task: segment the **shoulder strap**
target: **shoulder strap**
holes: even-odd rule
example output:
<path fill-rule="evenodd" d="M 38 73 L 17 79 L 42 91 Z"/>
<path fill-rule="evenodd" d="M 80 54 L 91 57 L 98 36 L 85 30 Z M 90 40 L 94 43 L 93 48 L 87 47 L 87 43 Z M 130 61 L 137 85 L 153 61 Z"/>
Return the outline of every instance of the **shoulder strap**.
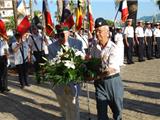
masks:
<path fill-rule="evenodd" d="M 36 48 L 39 53 L 40 51 L 32 35 L 31 36 L 31 37 Z"/>

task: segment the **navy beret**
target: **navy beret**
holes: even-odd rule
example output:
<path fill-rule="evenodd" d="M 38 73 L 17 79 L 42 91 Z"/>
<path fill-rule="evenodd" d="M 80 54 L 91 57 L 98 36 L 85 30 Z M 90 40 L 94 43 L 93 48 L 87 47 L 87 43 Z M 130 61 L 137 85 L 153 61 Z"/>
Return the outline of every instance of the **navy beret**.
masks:
<path fill-rule="evenodd" d="M 106 20 L 104 18 L 100 17 L 101 18 L 97 18 L 95 21 L 95 28 L 101 27 L 102 26 L 107 25 Z"/>

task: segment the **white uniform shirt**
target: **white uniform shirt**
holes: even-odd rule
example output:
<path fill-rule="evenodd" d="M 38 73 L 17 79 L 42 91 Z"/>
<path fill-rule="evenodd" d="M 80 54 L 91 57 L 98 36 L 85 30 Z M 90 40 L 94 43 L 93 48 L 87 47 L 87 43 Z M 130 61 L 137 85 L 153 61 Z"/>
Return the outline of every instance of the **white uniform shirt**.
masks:
<path fill-rule="evenodd" d="M 23 64 L 23 59 L 22 54 L 20 50 L 20 48 L 16 51 L 18 52 L 14 52 L 15 65 Z M 25 62 L 27 62 L 27 58 L 29 53 L 29 47 L 28 42 L 24 41 L 23 44 L 23 49 L 21 50 L 23 50 Z M 14 49 L 17 45 L 19 43 L 15 42 L 13 43 L 12 44 L 12 49 Z M 22 46 L 21 47 L 22 49 Z"/>
<path fill-rule="evenodd" d="M 123 38 L 123 34 L 121 33 L 117 33 L 115 36 L 115 42 L 118 47 L 124 47 Z"/>
<path fill-rule="evenodd" d="M 145 35 L 144 33 L 145 37 L 152 37 L 152 30 L 148 28 L 145 29 Z"/>
<path fill-rule="evenodd" d="M 118 47 L 110 40 L 109 40 L 106 46 L 104 47 L 106 48 L 100 49 L 102 48 L 98 45 L 94 46 L 91 51 L 91 55 L 92 57 L 101 58 L 102 60 L 102 71 L 108 68 L 114 68 L 116 70 L 115 73 L 119 73 L 120 71 L 120 62 L 118 61 L 119 59 Z"/>
<path fill-rule="evenodd" d="M 39 34 L 37 35 L 32 35 L 34 39 L 35 43 L 36 43 L 39 50 L 40 51 L 45 50 L 45 44 L 44 46 L 45 42 L 43 40 L 42 36 Z M 35 46 L 35 45 L 31 36 L 27 39 L 29 40 L 29 45 L 33 46 L 32 47 L 32 51 L 38 51 L 36 47 Z M 43 42 L 42 43 L 42 41 L 43 41 Z"/>
<path fill-rule="evenodd" d="M 134 36 L 134 28 L 131 26 L 127 26 L 124 31 L 124 34 L 128 36 L 126 37 L 133 38 Z"/>
<path fill-rule="evenodd" d="M 76 37 L 76 39 L 80 39 L 78 40 L 82 41 L 82 42 L 83 47 L 82 45 L 83 49 L 87 49 L 88 47 L 88 41 L 87 36 L 78 34 L 79 33 L 75 33 Z"/>
<path fill-rule="evenodd" d="M 160 29 L 157 29 L 157 27 L 154 31 L 154 36 L 156 37 L 160 37 Z"/>
<path fill-rule="evenodd" d="M 138 26 L 137 28 L 136 26 L 135 33 L 138 38 L 139 37 L 144 37 L 144 31 L 142 27 Z"/>
<path fill-rule="evenodd" d="M 8 54 L 9 50 L 8 52 L 9 47 L 7 42 L 3 40 L 0 40 L 0 56 L 4 56 L 5 54 L 5 50 Z"/>

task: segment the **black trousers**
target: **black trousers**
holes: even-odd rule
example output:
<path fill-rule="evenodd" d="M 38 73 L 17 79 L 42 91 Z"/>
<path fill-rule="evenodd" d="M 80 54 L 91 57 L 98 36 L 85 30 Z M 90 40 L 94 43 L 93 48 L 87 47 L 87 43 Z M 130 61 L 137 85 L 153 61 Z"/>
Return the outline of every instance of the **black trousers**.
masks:
<path fill-rule="evenodd" d="M 157 58 L 160 58 L 160 37 L 156 37 L 157 48 L 156 55 Z"/>
<path fill-rule="evenodd" d="M 139 44 L 138 47 L 138 57 L 139 61 L 143 60 L 144 58 L 145 51 L 144 46 L 145 48 L 144 43 L 144 37 L 138 37 Z"/>
<path fill-rule="evenodd" d="M 132 58 L 133 54 L 133 38 L 127 38 L 127 39 L 129 46 L 126 46 L 126 51 L 127 59 L 127 63 L 132 63 L 133 62 Z"/>
<path fill-rule="evenodd" d="M 22 64 L 16 65 L 18 74 L 19 74 L 19 81 L 21 86 L 29 85 L 28 84 L 28 63 L 26 63 Z"/>
<path fill-rule="evenodd" d="M 36 61 L 34 62 L 34 66 L 35 70 L 37 83 L 40 83 L 41 79 L 42 76 L 43 78 L 42 72 L 41 74 L 41 70 L 40 63 L 44 63 L 46 61 L 42 58 L 45 57 L 46 59 L 45 52 L 43 51 L 38 51 L 40 52 L 35 51 L 33 52 L 35 59 L 36 57 Z"/>
<path fill-rule="evenodd" d="M 147 57 L 149 60 L 152 56 L 152 37 L 146 37 L 147 45 Z"/>
<path fill-rule="evenodd" d="M 7 57 L 5 56 L 0 56 L 0 91 L 5 91 L 6 90 L 8 86 L 7 75 Z"/>

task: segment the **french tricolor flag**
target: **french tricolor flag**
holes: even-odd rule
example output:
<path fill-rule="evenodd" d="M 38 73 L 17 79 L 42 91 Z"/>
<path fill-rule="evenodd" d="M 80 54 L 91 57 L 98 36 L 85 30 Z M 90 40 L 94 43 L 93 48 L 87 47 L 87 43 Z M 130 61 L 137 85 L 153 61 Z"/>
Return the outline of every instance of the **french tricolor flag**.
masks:
<path fill-rule="evenodd" d="M 25 1 L 23 0 L 17 0 L 17 9 L 18 15 L 17 13 L 18 19 L 17 17 L 18 21 L 17 32 L 18 32 L 22 35 L 21 36 L 26 33 L 29 29 L 31 25 L 27 15 L 26 12 Z"/>
<path fill-rule="evenodd" d="M 125 22 L 126 21 L 129 14 L 128 10 L 127 1 L 128 0 L 123 0 L 120 2 L 119 9 L 120 13 L 121 11 L 121 18 L 122 22 Z"/>

